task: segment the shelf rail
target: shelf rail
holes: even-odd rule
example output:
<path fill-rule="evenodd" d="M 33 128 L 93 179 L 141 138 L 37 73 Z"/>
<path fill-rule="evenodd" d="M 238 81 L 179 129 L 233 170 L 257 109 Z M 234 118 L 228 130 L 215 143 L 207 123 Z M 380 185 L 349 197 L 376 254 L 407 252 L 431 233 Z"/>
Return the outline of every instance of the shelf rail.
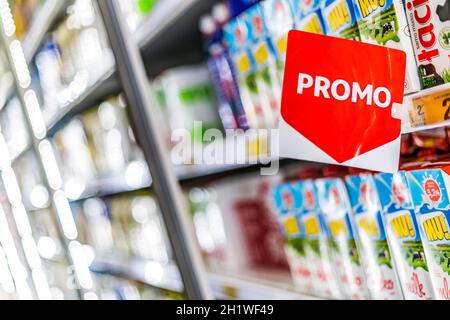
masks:
<path fill-rule="evenodd" d="M 180 187 L 175 174 L 167 160 L 171 158 L 163 146 L 162 139 L 157 129 L 156 121 L 150 112 L 152 108 L 148 93 L 149 91 L 144 65 L 138 45 L 130 33 L 121 14 L 119 5 L 116 0 L 103 0 L 98 2 L 116 62 L 120 81 L 128 103 L 131 123 L 136 137 L 139 142 L 145 156 L 153 181 L 153 188 L 158 199 L 164 221 L 168 231 L 175 258 L 182 278 L 185 292 L 188 299 L 196 300 L 201 299 L 211 299 L 212 295 L 199 251 L 196 247 L 192 230 L 189 226 L 189 216 L 183 205 Z"/>

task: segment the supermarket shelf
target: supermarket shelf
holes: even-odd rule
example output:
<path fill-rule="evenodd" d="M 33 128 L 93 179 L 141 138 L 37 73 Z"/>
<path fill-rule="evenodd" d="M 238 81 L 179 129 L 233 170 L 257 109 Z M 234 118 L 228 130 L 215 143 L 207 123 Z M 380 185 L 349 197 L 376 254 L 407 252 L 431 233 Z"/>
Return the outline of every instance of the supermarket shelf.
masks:
<path fill-rule="evenodd" d="M 165 69 L 182 64 L 197 63 L 202 62 L 204 55 L 202 48 L 202 38 L 198 26 L 198 22 L 201 15 L 210 11 L 216 0 L 180 0 L 171 11 L 170 8 L 166 9 L 167 13 L 156 19 L 154 15 L 150 15 L 136 33 L 136 40 L 140 47 L 149 77 L 153 77 Z"/>
<path fill-rule="evenodd" d="M 108 67 L 110 68 L 104 67 L 97 77 L 93 77 L 85 91 L 77 98 L 59 111 L 47 127 L 47 132 L 48 136 L 52 136 L 73 117 L 95 105 L 95 104 L 101 102 L 106 97 L 118 93 L 120 90 L 120 86 L 114 68 Z"/>
<path fill-rule="evenodd" d="M 420 98 L 436 95 L 450 95 L 450 83 L 446 83 L 438 86 L 420 91 L 420 92 L 405 96 L 403 104 L 403 110 L 402 133 L 409 133 L 431 129 L 446 126 L 450 124 L 450 120 L 438 122 L 426 125 L 418 126 L 412 126 L 409 116 L 409 113 L 414 110 L 414 101 Z M 442 108 L 441 104 L 437 107 Z"/>
<path fill-rule="evenodd" d="M 183 287 L 180 274 L 177 267 L 171 263 L 164 264 L 153 261 L 141 259 L 125 259 L 112 256 L 105 256 L 101 257 L 97 257 L 91 265 L 90 269 L 92 272 L 112 275 L 140 282 L 156 288 L 182 293 Z"/>
<path fill-rule="evenodd" d="M 208 272 L 208 276 L 215 297 L 219 299 L 232 299 L 241 300 L 248 299 L 275 300 L 279 299 L 312 300 L 319 300 L 320 298 L 302 294 L 295 290 L 290 274 L 282 271 L 252 271 L 248 272 L 241 272 L 237 275 L 225 272 L 221 273 L 213 272 Z M 170 263 L 165 265 L 157 262 L 140 259 L 123 259 L 115 257 L 104 256 L 96 258 L 90 267 L 91 271 L 97 273 L 108 274 L 144 283 L 153 287 L 178 292 L 182 292 L 183 288 L 180 275 L 176 265 Z"/>
<path fill-rule="evenodd" d="M 112 177 L 108 177 L 92 181 L 84 187 L 84 190 L 80 193 L 74 193 L 67 190 L 66 191 L 67 196 L 72 202 L 76 201 L 80 201 L 91 198 L 96 197 L 107 197 L 140 190 L 150 187 L 152 182 L 150 177 L 148 173 L 142 176 L 139 180 L 135 181 L 131 181 L 127 178 L 125 174 L 117 175 Z M 135 173 L 133 178 L 135 178 Z"/>
<path fill-rule="evenodd" d="M 234 273 L 230 274 L 226 272 L 220 273 L 214 272 L 209 272 L 209 276 L 212 288 L 216 298 L 221 299 L 252 300 L 319 300 L 320 298 L 302 294 L 295 290 L 290 274 L 286 271 L 255 271 Z"/>
<path fill-rule="evenodd" d="M 99 197 L 101 198 L 115 196 L 126 193 L 137 191 L 151 187 L 152 182 L 150 177 L 146 177 L 141 181 L 134 183 L 127 182 L 125 175 L 117 175 L 119 176 L 108 177 L 92 181 L 86 185 L 81 193 L 72 193 L 69 191 L 65 191 L 71 202 L 80 201 L 95 197 Z M 231 175 L 258 169 L 261 165 L 244 164 L 242 165 L 223 165 L 183 166 L 176 167 L 176 171 L 179 182 L 184 184 L 196 182 L 199 179 L 209 179 L 213 180 L 222 175 Z"/>
<path fill-rule="evenodd" d="M 68 1 L 54 0 L 46 0 L 45 2 L 33 18 L 29 31 L 24 38 L 22 43 L 25 56 L 28 62 L 32 60 L 36 52 L 40 46 L 46 34 L 51 28 L 57 19 L 59 17 L 63 14 L 68 4 Z"/>

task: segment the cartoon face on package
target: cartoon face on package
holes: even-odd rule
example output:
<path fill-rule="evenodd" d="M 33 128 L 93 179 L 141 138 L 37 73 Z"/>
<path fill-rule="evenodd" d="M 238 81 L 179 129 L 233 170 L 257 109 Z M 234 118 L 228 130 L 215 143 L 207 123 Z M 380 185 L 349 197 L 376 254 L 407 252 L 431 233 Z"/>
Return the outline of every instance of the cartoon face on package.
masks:
<path fill-rule="evenodd" d="M 387 236 L 396 267 L 403 293 L 406 300 L 430 300 L 433 296 L 433 291 L 426 257 L 415 214 L 414 208 L 404 172 L 399 172 L 393 175 L 385 173 L 378 174 L 374 176 L 375 181 L 381 205 L 383 209 L 385 228 Z"/>
<path fill-rule="evenodd" d="M 327 0 L 323 2 L 322 10 L 322 14 L 326 30 L 326 34 L 329 35 L 347 39 L 359 41 L 361 40 L 360 36 L 357 22 L 352 2 L 351 0 Z"/>
<path fill-rule="evenodd" d="M 449 166 L 442 169 L 419 170 L 406 172 L 409 188 L 411 192 L 413 203 L 415 207 L 417 220 L 421 234 L 434 291 L 434 295 L 436 299 L 441 299 L 450 300 L 450 235 L 449 222 L 450 216 L 449 187 L 450 177 L 448 173 Z"/>
<path fill-rule="evenodd" d="M 301 222 L 301 218 L 302 210 L 298 195 L 298 184 L 281 184 L 275 187 L 272 191 L 273 199 L 281 229 L 285 239 L 285 249 L 288 261 L 296 288 L 303 293 L 315 294 L 314 282 L 314 276 L 317 272 L 309 262 L 310 258 L 307 255 L 311 253 L 306 247 L 306 238 L 305 229 Z"/>
<path fill-rule="evenodd" d="M 363 270 L 360 263 L 359 254 L 356 246 L 349 214 L 350 208 L 344 182 L 340 179 L 320 179 L 316 180 L 319 201 L 326 225 L 331 234 L 331 252 L 332 260 L 338 274 L 339 279 L 339 284 L 344 294 L 345 298 L 359 300 L 368 298 L 368 294 Z"/>
<path fill-rule="evenodd" d="M 381 211 L 373 177 L 371 174 L 361 174 L 347 177 L 346 182 L 350 198 L 352 208 L 354 225 L 362 262 L 366 271 L 367 285 L 372 298 L 379 300 L 394 299 L 394 300 L 403 298 L 397 278 L 391 254 L 385 234 Z"/>
<path fill-rule="evenodd" d="M 323 215 L 320 210 L 317 197 L 317 194 L 313 180 L 303 180 L 298 183 L 298 196 L 302 209 L 302 213 L 300 217 L 301 224 L 305 229 L 306 245 L 305 247 L 308 252 L 309 262 L 315 266 L 316 273 L 315 276 L 317 294 L 324 297 L 340 298 L 341 294 L 338 286 L 337 279 L 332 267 L 329 244 L 330 236 L 325 223 Z"/>
<path fill-rule="evenodd" d="M 406 11 L 413 41 L 413 46 L 423 89 L 445 83 L 450 82 L 450 0 L 406 0 Z"/>

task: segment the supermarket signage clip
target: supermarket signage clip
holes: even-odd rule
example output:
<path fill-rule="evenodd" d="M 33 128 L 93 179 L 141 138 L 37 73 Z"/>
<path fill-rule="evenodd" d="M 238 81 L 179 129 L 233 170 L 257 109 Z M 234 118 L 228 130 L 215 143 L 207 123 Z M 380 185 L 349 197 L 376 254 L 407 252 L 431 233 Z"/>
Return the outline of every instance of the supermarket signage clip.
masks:
<path fill-rule="evenodd" d="M 397 172 L 400 149 L 402 109 L 406 61 L 406 54 L 402 51 L 380 46 L 293 30 L 289 34 L 281 105 L 280 130 L 280 156 L 290 158 L 342 165 L 384 172 Z"/>

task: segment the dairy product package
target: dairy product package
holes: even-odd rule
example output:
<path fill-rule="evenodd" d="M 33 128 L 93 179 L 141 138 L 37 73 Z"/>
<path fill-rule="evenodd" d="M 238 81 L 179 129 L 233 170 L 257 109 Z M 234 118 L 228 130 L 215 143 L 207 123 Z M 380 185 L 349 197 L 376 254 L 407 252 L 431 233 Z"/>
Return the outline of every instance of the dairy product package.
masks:
<path fill-rule="evenodd" d="M 264 101 L 260 95 L 256 81 L 257 73 L 256 64 L 250 49 L 249 34 L 248 27 L 243 17 L 239 17 L 228 22 L 224 27 L 224 40 L 229 52 L 231 59 L 234 73 L 238 84 L 241 101 L 247 117 L 249 127 L 254 129 L 259 128 L 264 128 L 266 125 L 264 115 L 269 112 L 264 110 Z"/>
<path fill-rule="evenodd" d="M 381 173 L 374 176 L 380 203 L 383 208 L 383 217 L 387 237 L 405 299 L 410 300 L 428 300 L 433 298 L 433 291 L 426 257 L 411 197 L 410 190 L 408 189 L 405 172 L 401 171 L 395 174 Z"/>
<path fill-rule="evenodd" d="M 353 4 L 351 0 L 327 0 L 322 3 L 322 9 L 321 9 L 327 35 L 353 40 L 360 41 L 361 39 L 355 14 Z"/>
<path fill-rule="evenodd" d="M 353 229 L 350 219 L 350 206 L 347 193 L 344 182 L 338 178 L 330 178 L 326 179 L 319 179 L 315 181 L 317 187 L 320 206 L 324 216 L 324 220 L 327 227 L 331 234 L 331 254 L 333 265 L 338 275 L 339 284 L 345 298 L 359 300 L 369 298 L 363 269 L 361 265 L 359 255 L 353 233 Z"/>
<path fill-rule="evenodd" d="M 291 5 L 294 17 L 295 29 L 308 32 L 320 34 L 325 34 L 325 27 L 320 7 L 322 3 L 322 0 L 292 0 Z"/>
<path fill-rule="evenodd" d="M 166 70 L 159 78 L 165 97 L 167 105 L 170 125 L 172 130 L 184 129 L 189 131 L 194 142 L 199 143 L 195 138 L 201 138 L 203 132 L 197 132 L 206 130 L 210 128 L 216 128 L 220 127 L 220 120 L 217 111 L 216 102 L 209 72 L 206 65 L 200 64 L 201 65 L 181 66 Z M 201 128 L 196 124 L 201 121 Z"/>
<path fill-rule="evenodd" d="M 386 237 L 381 211 L 374 180 L 372 174 L 363 174 L 346 176 L 346 183 L 352 208 L 352 220 L 362 263 L 366 272 L 367 285 L 372 299 L 381 300 L 396 300 L 404 298 L 398 281 L 394 263 Z"/>
<path fill-rule="evenodd" d="M 356 17 L 361 38 L 363 42 L 386 46 L 396 49 L 403 50 L 407 56 L 407 62 L 405 84 L 405 94 L 409 94 L 420 90 L 420 84 L 409 32 L 403 4 L 397 0 L 353 0 Z"/>
<path fill-rule="evenodd" d="M 299 291 L 309 294 L 313 294 L 316 292 L 315 285 L 315 276 L 317 272 L 312 264 L 309 263 L 312 252 L 307 249 L 307 240 L 304 226 L 300 224 L 302 221 L 301 216 L 303 211 L 302 206 L 301 199 L 298 195 L 298 183 L 283 183 L 274 187 L 272 191 L 272 196 L 275 209 L 277 213 L 280 227 L 285 240 L 285 250 L 288 261 L 295 286 Z"/>
<path fill-rule="evenodd" d="M 314 266 L 315 272 L 315 286 L 316 294 L 323 297 L 334 298 L 342 298 L 342 294 L 338 284 L 338 280 L 333 267 L 331 255 L 330 241 L 331 237 L 325 223 L 323 214 L 319 206 L 317 195 L 317 191 L 313 180 L 303 180 L 298 183 L 297 195 L 301 204 L 302 212 L 300 216 L 300 225 L 304 226 L 305 231 L 306 243 L 305 249 L 307 252 L 309 263 Z"/>
<path fill-rule="evenodd" d="M 450 199 L 449 195 L 450 181 L 450 163 L 446 163 L 438 166 L 409 171 L 406 174 L 408 184 L 416 214 L 428 264 L 429 270 L 434 291 L 434 297 L 437 299 L 450 300 L 450 235 L 449 231 L 450 207 Z"/>
<path fill-rule="evenodd" d="M 411 34 L 415 56 L 418 67 L 422 88 L 428 88 L 445 83 L 450 82 L 450 6 L 449 0 L 405 0 L 406 13 Z"/>
<path fill-rule="evenodd" d="M 250 47 L 250 51 L 252 55 L 256 70 L 256 84 L 261 98 L 262 106 L 262 110 L 264 114 L 266 128 L 273 128 L 278 121 L 277 119 L 281 103 L 281 84 L 279 81 L 278 72 L 276 64 L 276 56 L 263 15 L 263 10 L 261 5 L 257 4 L 247 10 L 242 14 L 248 29 Z"/>
<path fill-rule="evenodd" d="M 266 0 L 261 3 L 266 28 L 268 29 L 269 37 L 276 55 L 277 62 L 278 80 L 281 89 L 282 82 L 284 74 L 284 68 L 287 46 L 287 35 L 290 30 L 294 28 L 294 19 L 291 2 L 283 0 Z"/>

